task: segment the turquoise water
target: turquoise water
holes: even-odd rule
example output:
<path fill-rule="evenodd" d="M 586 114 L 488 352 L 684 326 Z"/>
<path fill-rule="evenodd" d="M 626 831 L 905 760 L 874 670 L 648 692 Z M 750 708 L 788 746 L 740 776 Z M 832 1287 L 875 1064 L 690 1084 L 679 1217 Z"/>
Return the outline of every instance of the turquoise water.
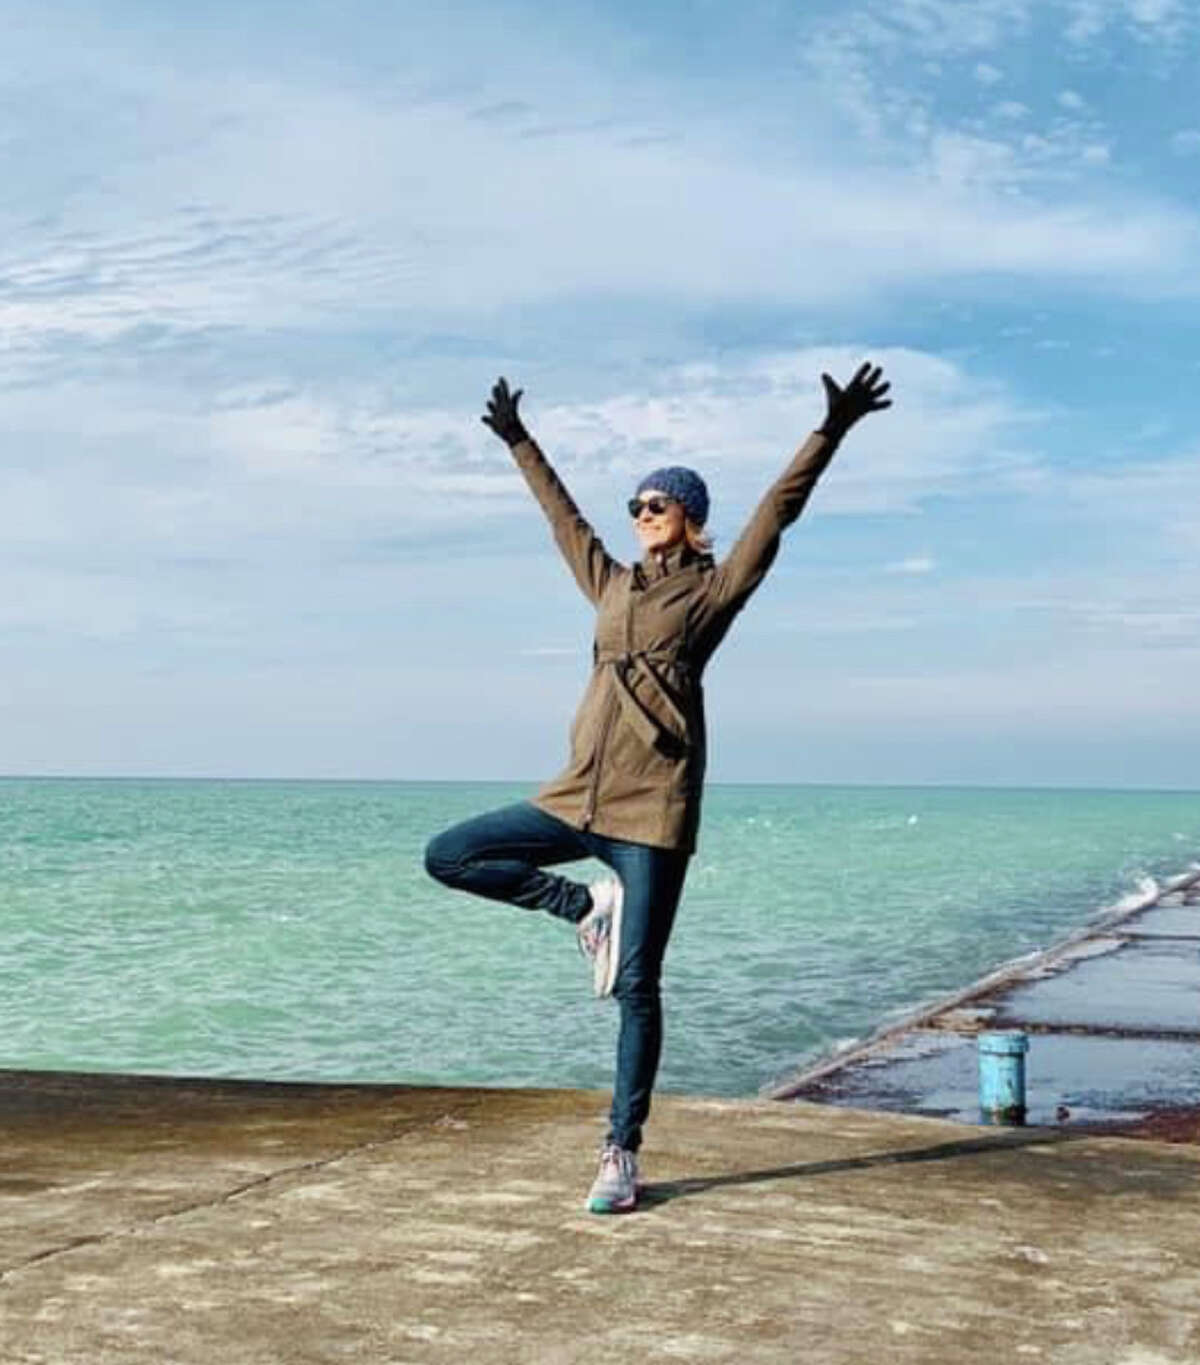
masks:
<path fill-rule="evenodd" d="M 449 893 L 424 877 L 420 856 L 427 836 L 452 821 L 529 794 L 530 787 L 489 784 L 0 780 L 0 1066 L 124 1070 L 273 1078 L 608 1086 L 616 1028 L 613 1005 L 594 1001 L 569 927 L 547 917 Z M 1002 960 L 1047 944 L 1137 888 L 1141 878 L 1176 874 L 1200 855 L 1200 793 L 714 786 L 665 969 L 667 1034 L 660 1087 L 682 1091 L 745 1095 L 839 1040 L 864 1034 L 896 1012 L 967 983 Z"/>

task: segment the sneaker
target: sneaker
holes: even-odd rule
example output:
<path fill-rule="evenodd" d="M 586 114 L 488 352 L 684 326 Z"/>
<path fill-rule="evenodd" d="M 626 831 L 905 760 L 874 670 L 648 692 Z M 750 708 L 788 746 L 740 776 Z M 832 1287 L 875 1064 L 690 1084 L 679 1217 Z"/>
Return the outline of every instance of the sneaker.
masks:
<path fill-rule="evenodd" d="M 619 880 L 612 878 L 594 884 L 589 888 L 594 906 L 577 926 L 577 940 L 580 951 L 593 964 L 593 983 L 595 995 L 602 998 L 611 995 L 618 965 L 623 886 Z"/>
<path fill-rule="evenodd" d="M 609 1143 L 603 1150 L 598 1173 L 589 1193 L 587 1206 L 588 1212 L 604 1214 L 632 1211 L 636 1205 L 638 1194 L 637 1160 L 635 1153 Z"/>

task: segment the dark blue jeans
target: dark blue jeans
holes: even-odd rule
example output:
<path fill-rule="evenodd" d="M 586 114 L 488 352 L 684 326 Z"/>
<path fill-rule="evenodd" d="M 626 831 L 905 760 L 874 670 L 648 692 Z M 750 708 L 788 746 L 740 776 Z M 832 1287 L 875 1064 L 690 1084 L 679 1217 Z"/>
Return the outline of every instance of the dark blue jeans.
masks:
<path fill-rule="evenodd" d="M 588 887 L 543 869 L 558 864 L 593 856 L 606 864 L 622 882 L 624 893 L 618 965 L 613 992 L 621 1010 L 617 1058 L 608 1140 L 632 1152 L 638 1149 L 647 1115 L 662 1044 L 661 966 L 686 872 L 689 854 L 610 838 L 578 829 L 524 801 L 478 816 L 449 829 L 429 842 L 424 860 L 428 872 L 445 885 L 525 908 L 542 910 L 577 924 L 592 907 Z"/>

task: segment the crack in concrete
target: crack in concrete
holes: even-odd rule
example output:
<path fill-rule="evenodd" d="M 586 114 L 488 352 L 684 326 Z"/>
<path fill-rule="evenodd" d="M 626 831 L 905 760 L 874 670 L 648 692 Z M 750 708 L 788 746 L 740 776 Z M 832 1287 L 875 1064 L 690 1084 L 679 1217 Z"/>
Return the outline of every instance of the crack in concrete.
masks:
<path fill-rule="evenodd" d="M 78 1237 L 40 1251 L 10 1265 L 0 1267 L 0 1284 L 23 1271 L 83 1248 L 105 1244 L 123 1237 L 136 1235 L 160 1224 L 203 1209 L 218 1207 L 288 1177 L 329 1168 L 349 1157 L 392 1144 L 427 1129 L 454 1127 L 461 1121 L 455 1115 L 443 1115 L 436 1119 L 419 1121 L 394 1129 L 385 1136 L 373 1138 L 341 1149 L 327 1156 L 271 1171 L 206 1198 L 176 1206 L 122 1227 Z"/>
<path fill-rule="evenodd" d="M 923 1034 L 940 1035 L 956 1034 L 964 1038 L 971 1038 L 997 1027 L 1016 1029 L 1035 1036 L 1101 1037 L 1130 1040 L 1200 1042 L 1200 1030 L 1187 1027 L 1076 1023 L 1068 1021 L 1029 1021 L 1016 1016 L 1005 1015 L 999 1020 L 964 1023 L 935 1020 L 924 1026 L 911 1030 L 914 1036 Z"/>

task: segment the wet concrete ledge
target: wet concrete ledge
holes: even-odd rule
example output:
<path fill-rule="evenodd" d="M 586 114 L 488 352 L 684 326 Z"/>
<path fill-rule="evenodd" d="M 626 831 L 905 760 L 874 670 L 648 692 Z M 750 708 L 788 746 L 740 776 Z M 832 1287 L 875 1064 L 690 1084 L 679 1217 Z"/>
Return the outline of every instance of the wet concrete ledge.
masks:
<path fill-rule="evenodd" d="M 1021 1030 L 1031 1038 L 1026 1065 L 1030 1121 L 1043 1124 L 1139 1123 L 1143 1131 L 1186 1136 L 1200 1132 L 1194 1118 L 1200 1101 L 1200 869 L 1194 868 L 1159 887 L 1151 886 L 1139 899 L 1098 917 L 1059 943 L 1005 965 L 971 985 L 888 1026 L 867 1039 L 821 1059 L 769 1090 L 770 1098 L 794 1098 L 974 1121 L 979 1119 L 976 1035 L 988 1029 Z"/>
<path fill-rule="evenodd" d="M 789 1361 L 856 1365 L 875 1360 L 956 1364 L 990 1356 L 1077 1365 L 1193 1365 L 1200 1357 L 1200 1240 L 1200 1149 L 1058 1130 L 985 1130 L 949 1122 L 821 1105 L 658 1097 L 644 1164 L 649 1183 L 642 1213 L 599 1219 L 581 1209 L 608 1096 L 592 1092 L 285 1085 L 86 1075 L 0 1073 L 0 1357 L 9 1365 L 372 1362 Z"/>

